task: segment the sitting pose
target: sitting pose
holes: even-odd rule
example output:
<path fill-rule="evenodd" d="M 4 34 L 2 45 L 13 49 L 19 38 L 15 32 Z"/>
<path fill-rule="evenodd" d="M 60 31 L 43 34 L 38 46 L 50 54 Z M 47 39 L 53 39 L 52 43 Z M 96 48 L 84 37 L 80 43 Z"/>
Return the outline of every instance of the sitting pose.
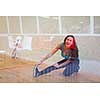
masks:
<path fill-rule="evenodd" d="M 63 75 L 65 76 L 69 76 L 73 74 L 73 73 L 77 73 L 79 70 L 80 69 L 79 64 L 79 59 L 78 50 L 75 39 L 73 35 L 69 35 L 65 37 L 64 42 L 60 44 L 51 51 L 48 55 L 41 59 L 39 63 L 37 63 L 34 67 L 34 77 L 39 77 L 41 75 L 46 74 L 54 70 L 61 69 L 59 68 L 64 68 Z M 40 65 L 47 59 L 56 53 L 58 50 L 61 50 L 61 56 L 65 59 L 63 59 L 60 61 L 48 67 L 41 71 L 39 71 L 39 67 L 38 69 L 39 65 Z"/>

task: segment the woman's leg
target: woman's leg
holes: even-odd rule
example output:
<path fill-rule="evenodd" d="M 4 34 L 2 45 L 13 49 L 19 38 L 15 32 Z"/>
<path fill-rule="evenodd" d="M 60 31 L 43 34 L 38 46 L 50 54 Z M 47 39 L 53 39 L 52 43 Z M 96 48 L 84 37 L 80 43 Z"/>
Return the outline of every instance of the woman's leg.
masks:
<path fill-rule="evenodd" d="M 40 72 L 36 66 L 34 73 L 36 74 L 33 76 L 37 77 L 41 75 L 46 74 L 52 71 L 62 68 L 64 68 L 64 66 L 60 67 L 59 68 L 52 65 L 53 66 L 50 66 L 41 71 Z M 61 64 L 63 63 L 67 60 L 64 60 L 66 59 L 62 60 L 56 63 Z"/>
<path fill-rule="evenodd" d="M 46 74 L 57 69 L 59 69 L 54 66 L 50 66 L 48 67 L 43 70 L 39 72 L 39 76 L 45 74 Z"/>
<path fill-rule="evenodd" d="M 75 72 L 79 72 L 80 68 L 79 63 L 81 62 L 78 60 L 76 61 L 75 62 L 75 69 L 74 70 Z"/>
<path fill-rule="evenodd" d="M 78 72 L 80 68 L 79 65 L 79 60 L 74 60 L 76 61 L 73 61 L 67 65 L 66 66 L 64 71 L 63 72 L 64 76 L 69 76 L 73 74 L 74 72 Z"/>

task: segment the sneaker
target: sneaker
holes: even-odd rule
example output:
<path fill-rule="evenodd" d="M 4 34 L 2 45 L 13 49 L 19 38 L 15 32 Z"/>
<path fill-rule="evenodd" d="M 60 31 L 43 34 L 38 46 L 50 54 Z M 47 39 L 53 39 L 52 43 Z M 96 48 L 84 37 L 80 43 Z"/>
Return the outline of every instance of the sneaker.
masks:
<path fill-rule="evenodd" d="M 37 64 L 35 67 L 34 65 L 34 77 L 38 77 L 39 76 L 39 72 Z"/>

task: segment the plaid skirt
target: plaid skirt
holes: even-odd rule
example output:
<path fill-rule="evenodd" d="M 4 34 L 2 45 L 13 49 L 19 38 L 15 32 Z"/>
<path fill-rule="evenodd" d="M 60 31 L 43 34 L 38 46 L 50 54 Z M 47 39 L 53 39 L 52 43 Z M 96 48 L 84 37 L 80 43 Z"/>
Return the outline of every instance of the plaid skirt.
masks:
<path fill-rule="evenodd" d="M 64 70 L 63 73 L 64 76 L 69 76 L 73 74 L 74 72 L 78 72 L 80 68 L 79 64 L 79 60 L 74 60 L 76 61 L 73 61 L 66 65 Z"/>
<path fill-rule="evenodd" d="M 80 68 L 79 63 L 79 59 L 75 59 L 77 60 L 72 61 L 69 63 L 65 65 L 60 67 L 50 66 L 41 71 L 38 71 L 38 75 L 40 76 L 41 75 L 46 74 L 54 70 L 55 70 L 59 69 L 64 68 L 63 75 L 65 76 L 69 76 L 73 74 L 74 72 L 78 72 Z M 58 62 L 56 63 L 60 64 L 64 63 L 66 60 L 64 59 Z"/>

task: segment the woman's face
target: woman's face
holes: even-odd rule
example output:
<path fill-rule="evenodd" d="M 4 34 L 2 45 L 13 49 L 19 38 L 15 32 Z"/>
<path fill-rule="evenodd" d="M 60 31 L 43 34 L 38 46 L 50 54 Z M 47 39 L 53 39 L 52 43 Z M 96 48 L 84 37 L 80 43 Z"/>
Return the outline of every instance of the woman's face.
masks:
<path fill-rule="evenodd" d="M 68 37 L 65 42 L 65 46 L 69 48 L 70 48 L 73 43 L 73 38 L 72 37 Z"/>

